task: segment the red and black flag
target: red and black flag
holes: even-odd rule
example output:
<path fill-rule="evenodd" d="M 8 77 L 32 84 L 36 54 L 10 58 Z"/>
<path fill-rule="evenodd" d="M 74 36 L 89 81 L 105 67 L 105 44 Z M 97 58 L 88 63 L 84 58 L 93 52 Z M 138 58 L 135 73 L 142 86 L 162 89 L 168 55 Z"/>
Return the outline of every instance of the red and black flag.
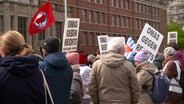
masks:
<path fill-rule="evenodd" d="M 50 3 L 49 1 L 46 3 L 41 7 L 39 9 L 36 13 L 31 20 L 29 27 L 29 31 L 30 35 L 33 35 L 39 32 L 45 31 L 44 30 L 48 27 L 49 27 L 53 24 L 55 23 L 55 19 L 53 15 L 52 8 Z"/>

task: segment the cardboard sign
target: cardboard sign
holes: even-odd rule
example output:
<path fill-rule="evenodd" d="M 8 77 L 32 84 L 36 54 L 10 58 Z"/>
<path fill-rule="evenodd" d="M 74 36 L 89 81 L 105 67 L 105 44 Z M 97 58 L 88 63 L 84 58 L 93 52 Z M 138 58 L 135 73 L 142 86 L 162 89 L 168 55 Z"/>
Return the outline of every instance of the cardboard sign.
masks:
<path fill-rule="evenodd" d="M 178 43 L 178 39 L 177 41 L 178 37 L 178 36 L 177 32 L 168 32 L 167 43 L 171 42 L 175 42 Z"/>
<path fill-rule="evenodd" d="M 64 29 L 63 40 L 62 52 L 66 52 L 77 51 L 78 40 L 78 36 L 79 30 L 80 19 L 76 18 L 67 18 L 65 21 L 65 25 Z"/>
<path fill-rule="evenodd" d="M 149 57 L 148 61 L 153 62 L 156 55 L 163 39 L 163 35 L 156 30 L 148 24 L 146 23 L 137 42 L 135 49 L 136 52 L 137 50 L 137 52 L 141 50 L 142 49 L 147 49 L 149 52 Z"/>
<path fill-rule="evenodd" d="M 102 36 L 98 36 L 98 43 L 101 56 L 102 54 L 106 54 L 107 52 L 107 47 L 108 39 L 108 35 L 104 35 Z"/>

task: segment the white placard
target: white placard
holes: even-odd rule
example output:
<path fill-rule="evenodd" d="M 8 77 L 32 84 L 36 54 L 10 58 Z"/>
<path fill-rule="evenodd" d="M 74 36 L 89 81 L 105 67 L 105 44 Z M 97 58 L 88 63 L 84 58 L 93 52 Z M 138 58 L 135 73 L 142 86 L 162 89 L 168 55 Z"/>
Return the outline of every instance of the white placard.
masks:
<path fill-rule="evenodd" d="M 178 37 L 178 36 L 177 32 L 168 32 L 167 43 L 171 42 L 175 42 L 178 43 L 178 39 L 177 41 Z"/>
<path fill-rule="evenodd" d="M 66 52 L 77 51 L 78 39 L 79 28 L 80 20 L 79 18 L 67 18 L 65 21 L 64 31 L 63 38 L 62 52 Z"/>
<path fill-rule="evenodd" d="M 137 52 L 141 50 L 142 49 L 147 49 L 149 52 L 149 57 L 148 61 L 153 62 L 156 55 L 163 39 L 163 35 L 156 30 L 148 24 L 146 23 L 137 42 L 135 49 L 136 52 L 137 50 Z"/>
<path fill-rule="evenodd" d="M 108 39 L 108 35 L 104 35 L 102 36 L 98 36 L 98 43 L 101 56 L 102 54 L 106 54 L 107 52 L 107 47 Z"/>

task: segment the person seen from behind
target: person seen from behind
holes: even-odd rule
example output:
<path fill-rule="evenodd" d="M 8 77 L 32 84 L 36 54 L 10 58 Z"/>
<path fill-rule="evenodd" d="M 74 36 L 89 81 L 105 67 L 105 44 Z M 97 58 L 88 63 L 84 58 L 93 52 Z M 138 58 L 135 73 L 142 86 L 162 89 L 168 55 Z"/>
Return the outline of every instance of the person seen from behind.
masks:
<path fill-rule="evenodd" d="M 124 45 L 123 38 L 117 37 L 115 37 L 109 41 L 107 47 L 108 53 L 103 56 L 101 56 L 99 60 L 95 61 L 92 67 L 92 70 L 89 82 L 89 92 L 91 96 L 93 104 L 137 104 L 138 102 L 140 91 L 140 87 L 137 79 L 135 67 L 123 57 L 124 51 Z"/>
<path fill-rule="evenodd" d="M 162 70 L 163 68 L 163 62 L 165 59 L 163 54 L 161 53 L 157 53 L 153 62 L 153 64 L 159 69 L 157 70 Z"/>
<path fill-rule="evenodd" d="M 165 103 L 163 104 L 180 104 L 182 96 L 182 89 L 179 84 L 178 81 L 180 80 L 181 70 L 180 71 L 179 66 L 177 68 L 177 64 L 180 65 L 177 63 L 179 63 L 178 59 L 175 55 L 175 51 L 177 51 L 173 48 L 171 47 L 167 47 L 164 49 L 165 65 L 163 69 L 163 75 L 169 76 L 168 77 L 170 80 L 169 94 L 167 99 Z"/>
<path fill-rule="evenodd" d="M 87 58 L 88 62 L 88 65 L 91 69 L 93 64 L 96 60 L 96 58 L 93 54 L 89 54 Z"/>
<path fill-rule="evenodd" d="M 71 66 L 73 70 L 73 77 L 70 93 L 70 104 L 81 104 L 84 93 L 83 92 L 83 88 L 82 79 L 80 73 L 79 57 L 79 54 L 76 52 L 70 52 L 72 53 L 68 53 L 67 52 L 66 57 Z"/>
<path fill-rule="evenodd" d="M 154 78 L 153 78 L 152 74 L 154 74 L 154 72 L 158 70 L 156 66 L 152 63 L 148 61 L 149 56 L 149 52 L 147 50 L 143 49 L 144 50 L 141 50 L 136 54 L 134 58 L 135 62 L 136 69 L 137 73 L 138 80 L 141 88 L 141 92 L 139 100 L 139 103 L 137 104 L 154 104 L 151 98 L 152 90 L 153 86 L 153 82 Z"/>
<path fill-rule="evenodd" d="M 43 43 L 41 47 L 41 51 L 44 58 L 42 62 L 41 60 L 39 64 L 40 69 L 45 71 L 45 72 L 48 77 L 48 82 L 53 100 L 55 104 L 69 104 L 70 90 L 72 81 L 73 73 L 73 72 L 70 65 L 67 60 L 65 56 L 62 52 L 59 52 L 60 44 L 59 39 L 58 39 L 54 37 L 49 37 L 43 41 Z"/>
<path fill-rule="evenodd" d="M 38 67 L 38 61 L 34 56 L 26 54 L 25 51 L 27 50 L 24 37 L 23 38 L 22 34 L 16 31 L 11 30 L 4 33 L 0 36 L 0 54 L 2 57 L 0 63 L 0 104 L 45 104 L 46 100 L 49 101 L 49 96 L 47 100 L 45 97 L 46 93 L 44 91 L 43 81 L 43 77 Z M 51 104 L 51 102 L 49 102 L 47 104 Z M 30 50 L 28 53 L 30 52 L 31 54 Z"/>

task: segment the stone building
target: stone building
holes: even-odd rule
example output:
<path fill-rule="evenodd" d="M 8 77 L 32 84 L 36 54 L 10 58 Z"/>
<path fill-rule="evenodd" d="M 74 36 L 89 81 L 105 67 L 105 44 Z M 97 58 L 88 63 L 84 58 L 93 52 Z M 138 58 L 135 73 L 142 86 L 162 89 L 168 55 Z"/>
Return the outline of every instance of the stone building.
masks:
<path fill-rule="evenodd" d="M 168 7 L 167 17 L 168 23 L 174 21 L 172 22 L 177 22 L 182 24 L 184 27 L 184 0 L 173 0 L 169 2 Z"/>
<path fill-rule="evenodd" d="M 100 35 L 119 36 L 123 36 L 126 38 L 131 35 L 136 41 L 140 34 L 145 23 L 149 23 L 151 25 L 161 33 L 164 35 L 166 34 L 166 26 L 167 20 L 166 16 L 167 16 L 166 6 L 160 4 L 154 0 L 67 0 L 68 4 L 68 17 L 76 18 L 80 18 L 80 29 L 79 36 L 78 51 L 83 51 L 86 53 L 92 53 L 98 50 L 97 36 Z M 64 0 L 50 0 L 53 8 L 53 12 L 55 17 L 56 23 L 51 27 L 45 30 L 45 31 L 34 36 L 30 36 L 28 32 L 28 28 L 30 20 L 33 15 L 43 3 L 44 3 L 48 0 L 0 0 L 0 33 L 11 29 L 13 30 L 17 30 L 23 34 L 27 42 L 32 45 L 34 49 L 39 50 L 39 45 L 42 40 L 49 36 L 57 36 L 62 40 L 63 35 L 64 23 Z M 164 43 L 166 41 L 164 38 Z M 164 45 L 162 43 L 162 48 Z"/>

